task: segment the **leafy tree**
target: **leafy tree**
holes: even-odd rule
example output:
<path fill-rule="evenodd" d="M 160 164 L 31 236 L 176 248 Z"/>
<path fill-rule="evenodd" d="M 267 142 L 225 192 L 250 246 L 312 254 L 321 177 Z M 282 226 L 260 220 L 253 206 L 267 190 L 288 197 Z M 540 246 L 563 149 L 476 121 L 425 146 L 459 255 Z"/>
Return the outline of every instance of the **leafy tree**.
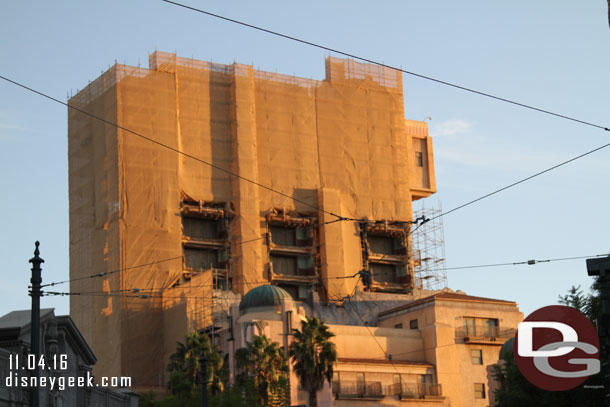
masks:
<path fill-rule="evenodd" d="M 199 397 L 200 387 L 200 371 L 199 362 L 202 346 L 207 362 L 208 394 L 215 394 L 222 391 L 224 387 L 223 382 L 227 375 L 226 369 L 223 366 L 223 361 L 219 353 L 214 350 L 207 335 L 193 332 L 185 337 L 185 343 L 177 343 L 176 352 L 171 355 L 167 369 L 169 373 L 168 387 L 174 397 L 180 402 L 187 403 Z"/>
<path fill-rule="evenodd" d="M 336 345 L 329 340 L 335 336 L 324 322 L 315 317 L 309 317 L 302 323 L 301 330 L 293 329 L 293 341 L 290 346 L 289 350 L 289 354 L 294 363 L 294 370 L 299 379 L 302 386 L 309 394 L 309 407 L 317 407 L 317 391 L 321 390 L 326 379 L 330 384 L 333 374 L 333 365 L 337 359 Z"/>
<path fill-rule="evenodd" d="M 141 407 L 158 407 L 160 406 L 159 402 L 156 398 L 156 396 L 155 392 L 151 390 L 151 391 L 146 392 L 139 395 L 138 406 Z"/>
<path fill-rule="evenodd" d="M 602 311 L 601 306 L 600 294 L 599 290 L 600 286 L 597 280 L 591 287 L 591 293 L 585 295 L 579 286 L 573 286 L 568 290 L 568 294 L 562 296 L 560 295 L 558 300 L 560 304 L 562 304 L 577 309 L 589 318 L 594 324 L 598 321 Z"/>
<path fill-rule="evenodd" d="M 287 358 L 277 342 L 272 341 L 264 335 L 255 336 L 253 341 L 248 343 L 245 348 L 238 349 L 235 353 L 236 367 L 240 373 L 238 379 L 244 381 L 251 380 L 258 394 L 258 401 L 260 406 L 267 406 L 271 404 L 285 404 L 286 395 L 289 382 Z"/>
<path fill-rule="evenodd" d="M 232 386 L 227 388 L 222 392 L 215 395 L 209 398 L 209 407 L 245 407 L 260 406 L 258 393 L 254 385 L 254 381 L 252 377 L 241 376 L 236 378 L 235 382 Z"/>

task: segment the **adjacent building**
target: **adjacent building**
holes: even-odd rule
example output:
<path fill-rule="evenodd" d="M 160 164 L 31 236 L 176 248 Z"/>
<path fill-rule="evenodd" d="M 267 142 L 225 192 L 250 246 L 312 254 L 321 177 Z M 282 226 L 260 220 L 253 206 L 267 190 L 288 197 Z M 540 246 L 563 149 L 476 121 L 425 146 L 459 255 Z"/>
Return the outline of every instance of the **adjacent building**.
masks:
<path fill-rule="evenodd" d="M 41 327 L 40 341 L 43 366 L 38 359 L 40 378 L 46 381 L 38 386 L 40 407 L 62 407 L 66 406 L 93 407 L 109 406 L 124 407 L 138 407 L 138 396 L 125 387 L 130 381 L 119 377 L 106 380 L 107 385 L 117 384 L 113 388 L 87 385 L 97 359 L 70 316 L 56 316 L 53 309 L 42 309 L 40 313 Z M 0 317 L 0 375 L 2 379 L 0 383 L 0 407 L 30 406 L 30 389 L 28 385 L 33 364 L 30 346 L 31 328 L 31 310 L 18 310 Z M 23 382 L 24 377 L 28 383 Z"/>
<path fill-rule="evenodd" d="M 494 383 L 492 366 L 496 363 L 501 346 L 516 333 L 514 327 L 524 318 L 514 302 L 472 296 L 447 290 L 418 298 L 412 295 L 400 299 L 388 294 L 359 292 L 348 301 L 328 307 L 321 303 L 314 303 L 312 308 L 307 304 L 294 301 L 290 295 L 279 287 L 268 285 L 257 287 L 244 296 L 240 303 L 232 306 L 229 312 L 229 324 L 216 332 L 215 338 L 234 374 L 233 354 L 255 335 L 264 334 L 287 349 L 292 341 L 291 330 L 299 327 L 306 316 L 315 315 L 324 319 L 335 336 L 338 358 L 332 382 L 318 393 L 318 402 L 321 407 L 340 406 L 351 407 L 376 405 L 478 407 L 490 406 Z M 291 370 L 291 405 L 305 405 L 308 399 Z M 388 308 L 394 301 L 403 302 L 400 306 Z M 387 308 L 383 312 L 374 313 L 376 307 Z"/>

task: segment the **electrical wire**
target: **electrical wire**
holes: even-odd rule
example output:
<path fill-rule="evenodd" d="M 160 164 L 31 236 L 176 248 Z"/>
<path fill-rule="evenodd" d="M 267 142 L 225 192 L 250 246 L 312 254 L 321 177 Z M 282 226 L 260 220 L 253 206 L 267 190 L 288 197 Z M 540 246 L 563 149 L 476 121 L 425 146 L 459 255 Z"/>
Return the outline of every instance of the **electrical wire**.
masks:
<path fill-rule="evenodd" d="M 40 286 L 41 288 L 63 284 L 81 280 L 102 277 L 112 274 L 132 269 L 140 268 L 170 261 L 180 259 L 184 259 L 188 257 L 221 250 L 224 248 L 211 248 L 200 250 L 195 254 L 189 255 L 185 254 L 178 256 L 168 258 L 133 266 L 117 269 L 111 271 L 98 273 L 87 276 L 55 282 L 48 283 Z M 237 247 L 245 244 L 268 239 L 266 235 L 261 237 L 243 241 L 229 242 Z M 312 227 L 316 228 L 322 226 L 346 220 L 352 221 L 352 219 L 335 219 L 335 220 L 318 223 L 306 226 L 307 227 Z M 287 234 L 292 232 L 287 230 L 282 232 Z"/>
<path fill-rule="evenodd" d="M 84 114 L 149 141 L 155 144 L 205 164 L 243 180 L 254 184 L 258 186 L 308 206 L 337 218 L 337 221 L 360 221 L 357 219 L 344 217 L 322 209 L 284 193 L 273 189 L 213 164 L 170 146 L 145 136 L 112 122 L 61 101 L 51 96 L 20 83 L 0 75 L 0 78 L 15 85 L 56 102 Z M 448 211 L 439 214 L 429 219 L 432 220 L 449 214 L 518 185 L 548 172 L 610 146 L 610 142 L 601 146 L 546 169 L 501 188 L 465 203 Z"/>
<path fill-rule="evenodd" d="M 250 183 L 267 190 L 312 208 L 318 211 L 323 212 L 335 217 L 340 220 L 354 220 L 356 219 L 347 218 L 325 210 L 320 208 L 305 201 L 299 199 L 255 181 L 212 163 L 192 155 L 188 153 L 127 128 L 97 115 L 91 113 L 37 90 L 1 75 L 0 78 L 15 85 L 53 101 L 104 123 L 112 126 L 157 145 L 196 161 L 202 163 L 231 176 Z"/>
<path fill-rule="evenodd" d="M 200 9 L 170 0 L 160 0 L 166 3 L 170 4 L 213 17 L 273 35 L 331 52 L 368 63 L 395 70 L 405 74 L 451 87 L 492 99 L 560 118 L 575 122 L 607 131 L 610 131 L 608 127 L 575 118 L 530 105 L 477 90 L 421 74 L 406 70 L 377 61 L 346 52 L 296 37 L 284 34 L 268 29 Z"/>
<path fill-rule="evenodd" d="M 357 282 L 354 290 L 354 294 L 348 297 L 347 302 L 350 306 L 352 310 L 352 313 L 356 315 L 360 320 L 362 324 L 367 330 L 374 340 L 382 352 L 390 362 L 398 374 L 399 372 L 397 368 L 394 364 L 391 357 L 384 349 L 368 325 L 363 319 L 359 312 L 355 308 L 350 299 L 355 293 L 358 282 L 360 282 L 360 277 Z"/>
<path fill-rule="evenodd" d="M 548 263 L 562 261 L 569 261 L 589 258 L 608 257 L 610 253 L 604 253 L 591 255 L 544 259 L 533 259 L 521 261 L 497 263 L 448 267 L 443 270 L 458 270 L 484 268 L 509 266 L 528 265 L 536 265 L 540 263 Z M 360 273 L 353 274 L 355 275 L 328 277 L 319 277 L 318 280 L 323 281 L 347 279 L 360 278 Z M 114 291 L 104 291 L 113 293 L 118 292 L 130 292 L 134 289 L 142 291 L 150 291 L 159 290 L 160 293 L 169 287 L 163 287 L 161 288 L 136 288 Z M 104 273 L 100 273 L 90 276 L 67 281 L 74 281 L 86 278 L 91 278 L 98 277 L 133 268 L 143 267 L 146 265 L 141 265 L 128 268 L 115 270 L 111 272 Z M 211 284 L 191 286 L 177 286 L 186 289 L 214 287 L 217 284 Z M 260 280 L 262 281 L 243 282 L 244 285 L 252 285 L 269 284 L 269 280 Z M 57 285 L 65 282 L 51 283 L 41 286 L 42 287 Z M 374 273 L 372 277 L 388 274 L 388 272 L 381 272 L 379 273 Z M 61 295 L 73 295 L 65 292 Z M 158 262 L 166 261 L 172 259 L 166 259 Z M 94 292 L 97 293 L 105 293 L 103 292 Z"/>
<path fill-rule="evenodd" d="M 482 196 L 460 205 L 448 211 L 439 214 L 431 218 L 430 220 L 433 220 L 442 216 L 445 216 L 451 213 L 475 203 L 489 197 L 525 182 L 574 161 L 610 146 L 610 143 L 608 143 L 603 145 L 572 158 L 562 162 L 556 165 L 546 169 L 527 177 L 501 188 Z"/>
<path fill-rule="evenodd" d="M 477 268 L 494 267 L 504 266 L 525 265 L 535 265 L 539 263 L 547 263 L 559 261 L 565 261 L 583 259 L 590 258 L 603 257 L 610 256 L 610 253 L 603 254 L 599 254 L 587 256 L 579 256 L 560 258 L 556 258 L 541 260 L 535 260 L 535 259 L 517 262 L 499 263 L 492 264 L 474 265 L 466 266 L 450 267 L 444 269 L 446 270 L 473 269 Z"/>

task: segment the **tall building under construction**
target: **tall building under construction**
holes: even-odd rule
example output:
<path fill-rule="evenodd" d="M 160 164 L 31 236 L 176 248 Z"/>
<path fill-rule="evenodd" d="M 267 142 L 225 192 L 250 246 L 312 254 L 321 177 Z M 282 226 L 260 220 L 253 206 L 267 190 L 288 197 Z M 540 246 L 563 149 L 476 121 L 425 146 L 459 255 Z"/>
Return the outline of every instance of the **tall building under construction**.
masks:
<path fill-rule="evenodd" d="M 229 319 L 231 305 L 257 286 L 272 284 L 311 311 L 315 304 L 332 305 L 357 292 L 368 292 L 396 306 L 417 288 L 414 269 L 418 260 L 411 247 L 412 202 L 436 192 L 431 140 L 425 123 L 405 119 L 401 73 L 384 67 L 327 57 L 325 80 L 313 80 L 259 71 L 242 64 L 225 65 L 177 57 L 173 54 L 155 52 L 150 55 L 150 69 L 115 65 L 70 99 L 69 122 L 70 267 L 73 292 L 90 294 L 71 297 L 71 315 L 98 356 L 97 376 L 130 376 L 137 387 L 164 387 L 167 358 L 186 333 L 194 330 L 221 331 L 237 321 Z"/>

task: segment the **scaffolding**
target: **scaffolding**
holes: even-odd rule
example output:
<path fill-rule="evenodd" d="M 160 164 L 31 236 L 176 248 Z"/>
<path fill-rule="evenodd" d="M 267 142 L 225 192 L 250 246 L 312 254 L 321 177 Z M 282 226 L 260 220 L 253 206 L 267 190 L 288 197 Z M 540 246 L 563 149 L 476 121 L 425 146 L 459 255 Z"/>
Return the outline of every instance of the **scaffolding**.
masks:
<path fill-rule="evenodd" d="M 414 211 L 414 218 L 425 216 L 425 218 L 431 220 L 418 227 L 415 228 L 412 235 L 412 241 L 416 287 L 420 289 L 429 290 L 442 290 L 448 286 L 447 280 L 445 256 L 444 233 L 443 223 L 441 214 L 442 209 L 428 208 L 422 205 L 422 209 Z"/>

